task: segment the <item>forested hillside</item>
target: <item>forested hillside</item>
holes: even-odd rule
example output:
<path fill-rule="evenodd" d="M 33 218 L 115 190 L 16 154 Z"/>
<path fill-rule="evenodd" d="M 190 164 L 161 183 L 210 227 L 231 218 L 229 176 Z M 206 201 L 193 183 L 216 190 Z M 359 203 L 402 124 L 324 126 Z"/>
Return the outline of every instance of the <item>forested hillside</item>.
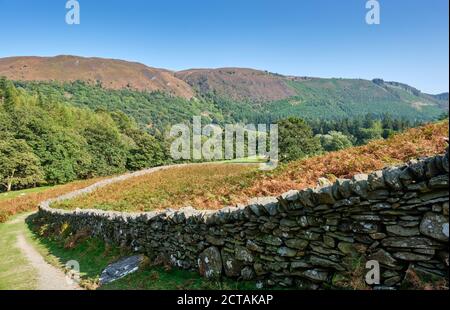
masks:
<path fill-rule="evenodd" d="M 379 114 L 387 113 L 397 117 L 412 120 L 431 120 L 442 114 L 444 110 L 440 102 L 420 93 L 411 93 L 400 87 L 395 87 L 390 84 L 379 85 L 375 81 L 338 79 L 312 79 L 304 81 L 288 81 L 289 85 L 297 90 L 297 95 L 290 98 L 270 103 L 267 108 L 268 111 L 276 111 L 276 115 L 282 118 L 291 115 L 303 116 L 314 119 L 319 118 L 331 119 L 360 116 L 368 113 Z"/>
<path fill-rule="evenodd" d="M 341 91 L 346 87 L 327 87 L 319 85 L 317 81 L 310 84 L 295 84 L 299 89 L 308 87 L 308 91 L 300 92 L 304 95 L 261 105 L 257 105 L 247 102 L 237 102 L 212 94 L 206 94 L 198 98 L 185 99 L 162 92 L 143 92 L 127 89 L 116 90 L 106 89 L 100 84 L 92 85 L 82 81 L 77 81 L 70 83 L 46 82 L 15 82 L 16 86 L 24 89 L 31 93 L 39 93 L 60 102 L 65 102 L 80 107 L 87 107 L 94 110 L 121 111 L 135 119 L 140 126 L 153 134 L 161 134 L 168 131 L 171 125 L 183 122 L 191 122 L 194 115 L 199 115 L 208 123 L 212 122 L 220 124 L 237 122 L 246 123 L 272 123 L 292 116 L 302 118 L 313 124 L 320 122 L 339 122 L 358 121 L 360 126 L 368 114 L 377 119 L 388 117 L 397 121 L 415 123 L 434 120 L 439 118 L 447 112 L 436 105 L 412 106 L 406 102 L 395 101 L 391 95 L 378 97 L 376 92 L 367 91 L 360 100 L 367 100 L 366 104 L 360 104 L 356 95 L 356 90 L 351 94 L 349 90 Z M 362 87 L 373 82 L 359 81 L 359 87 L 355 82 L 349 83 L 350 87 L 357 87 L 361 93 L 357 96 L 362 96 L 363 92 Z M 407 92 L 400 92 L 399 96 L 403 96 L 404 100 L 412 100 Z M 345 81 L 336 81 L 338 85 Z M 323 84 L 328 85 L 324 80 Z M 392 90 L 396 95 L 396 90 Z"/>
<path fill-rule="evenodd" d="M 115 111 L 121 111 L 133 118 L 144 128 L 151 132 L 156 134 L 167 130 L 171 126 L 183 122 L 188 122 L 192 121 L 192 116 L 197 115 L 203 116 L 209 122 L 213 121 L 221 123 L 225 120 L 222 114 L 215 104 L 208 100 L 188 99 L 173 96 L 163 92 L 141 92 L 128 89 L 114 90 L 104 88 L 101 84 L 94 85 L 81 81 L 77 81 L 70 83 L 46 82 L 15 82 L 15 85 L 26 90 L 30 93 L 41 93 L 60 102 L 64 102 L 79 107 L 89 108 L 94 110 Z"/>
<path fill-rule="evenodd" d="M 275 118 L 283 118 L 289 116 L 298 116 L 311 119 L 318 118 L 334 119 L 344 117 L 358 116 L 369 113 L 387 113 L 412 120 L 418 119 L 429 120 L 448 110 L 448 94 L 432 95 L 426 94 L 415 88 L 399 82 L 386 82 L 381 79 L 370 80 L 333 78 L 329 79 L 305 77 L 286 76 L 265 71 L 237 68 L 222 68 L 218 69 L 197 69 L 178 72 L 175 75 L 186 82 L 203 95 L 209 95 L 224 101 L 250 104 L 256 110 L 265 112 Z"/>
<path fill-rule="evenodd" d="M 134 170 L 161 164 L 166 158 L 162 143 L 149 134 L 141 130 L 134 120 L 120 112 L 94 111 L 89 109 L 76 107 L 63 103 L 55 97 L 37 92 L 33 94 L 17 88 L 8 80 L 0 79 L 0 171 L 1 191 L 24 188 L 42 184 L 51 184 L 64 183 L 78 179 L 121 173 L 127 170 Z"/>

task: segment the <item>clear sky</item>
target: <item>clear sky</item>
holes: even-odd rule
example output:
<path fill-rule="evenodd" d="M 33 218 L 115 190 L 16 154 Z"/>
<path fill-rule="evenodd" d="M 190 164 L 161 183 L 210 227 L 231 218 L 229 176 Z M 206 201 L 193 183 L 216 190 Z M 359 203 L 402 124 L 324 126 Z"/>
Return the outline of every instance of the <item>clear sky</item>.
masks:
<path fill-rule="evenodd" d="M 370 26 L 365 23 L 366 0 L 143 0 L 79 0 L 81 8 L 81 25 L 70 26 L 65 23 L 65 0 L 0 0 L 0 57 L 28 55 L 51 56 L 62 54 L 116 58 L 141 62 L 151 66 L 178 70 L 191 68 L 232 66 L 257 68 L 284 74 L 325 77 L 380 78 L 408 83 L 426 92 L 435 93 L 448 91 L 449 75 L 449 0 L 379 0 L 381 7 L 381 25 Z"/>

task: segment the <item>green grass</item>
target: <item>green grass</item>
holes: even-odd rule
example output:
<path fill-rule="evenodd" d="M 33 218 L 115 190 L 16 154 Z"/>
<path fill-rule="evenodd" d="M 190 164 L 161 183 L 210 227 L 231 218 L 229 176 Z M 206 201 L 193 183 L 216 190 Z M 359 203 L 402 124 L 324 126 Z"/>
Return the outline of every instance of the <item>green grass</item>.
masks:
<path fill-rule="evenodd" d="M 22 220 L 19 219 L 24 215 L 22 215 L 18 217 L 14 217 L 9 222 L 0 224 L 0 290 L 24 290 L 33 289 L 36 287 L 37 279 L 37 274 L 36 272 L 23 255 L 19 248 L 16 247 L 17 239 L 17 234 L 21 232 L 25 232 L 25 226 Z"/>
<path fill-rule="evenodd" d="M 42 187 L 39 187 L 28 189 L 16 191 L 1 193 L 0 194 L 0 201 L 15 198 L 25 196 L 28 194 L 34 193 L 38 193 L 43 192 L 51 188 L 53 188 L 53 186 L 46 186 Z"/>
<path fill-rule="evenodd" d="M 230 164 L 245 163 L 249 164 L 253 163 L 257 164 L 259 163 L 263 163 L 267 162 L 267 158 L 263 156 L 250 156 L 252 157 L 238 158 L 234 159 L 215 162 L 215 163 L 220 164 L 218 163 Z"/>
<path fill-rule="evenodd" d="M 48 263 L 63 270 L 66 263 L 71 260 L 75 260 L 79 262 L 80 266 L 80 274 L 82 281 L 80 285 L 90 287 L 96 283 L 102 270 L 109 264 L 121 257 L 120 249 L 114 248 L 109 248 L 103 243 L 96 239 L 89 239 L 79 243 L 75 248 L 65 248 L 65 241 L 61 239 L 47 237 L 41 238 L 34 232 L 30 232 L 30 238 L 31 242 Z"/>
<path fill-rule="evenodd" d="M 234 282 L 230 280 L 222 281 L 209 281 L 202 278 L 196 273 L 183 270 L 175 269 L 167 271 L 160 267 L 151 267 L 153 268 L 148 268 L 112 283 L 104 287 L 103 289 L 110 289 L 119 290 L 126 289 L 157 290 L 252 290 L 256 289 L 255 283 L 245 282 Z"/>

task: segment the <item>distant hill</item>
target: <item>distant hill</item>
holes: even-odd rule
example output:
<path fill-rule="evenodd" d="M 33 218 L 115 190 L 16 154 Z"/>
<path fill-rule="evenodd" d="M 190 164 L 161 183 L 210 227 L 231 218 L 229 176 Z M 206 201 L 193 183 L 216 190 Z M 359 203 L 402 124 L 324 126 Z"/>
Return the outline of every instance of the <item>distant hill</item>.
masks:
<path fill-rule="evenodd" d="M 443 100 L 446 101 L 444 100 L 448 101 L 449 99 L 449 93 L 447 92 L 445 93 L 438 94 L 436 95 L 431 95 L 434 97 L 439 100 Z"/>
<path fill-rule="evenodd" d="M 445 100 L 445 94 L 435 96 L 426 94 L 411 86 L 397 82 L 385 82 L 381 79 L 376 79 L 372 81 L 357 79 L 324 79 L 320 78 L 285 76 L 278 74 L 250 69 L 232 68 L 223 68 L 219 69 L 195 69 L 176 72 L 175 75 L 186 82 L 199 92 L 203 94 L 213 93 L 218 96 L 235 101 L 243 101 L 257 103 L 264 103 L 283 100 L 290 98 L 299 99 L 291 101 L 296 105 L 321 102 L 332 103 L 342 101 L 349 103 L 367 103 L 380 102 L 405 103 L 418 110 L 426 106 L 436 106 L 447 100 L 447 105 L 440 107 L 448 110 L 448 96 Z"/>
<path fill-rule="evenodd" d="M 435 100 L 437 101 L 437 102 L 443 109 L 448 111 L 449 109 L 449 93 L 447 92 L 443 93 L 434 95 L 428 95 L 431 97 Z"/>
<path fill-rule="evenodd" d="M 118 60 L 69 56 L 55 57 L 17 57 L 0 59 L 0 75 L 19 82 L 34 83 L 48 83 L 46 89 L 57 87 L 57 92 L 80 105 L 92 107 L 102 106 L 110 110 L 119 109 L 141 120 L 142 124 L 149 126 L 173 120 L 170 113 L 178 115 L 177 119 L 190 117 L 194 111 L 202 115 L 208 115 L 217 120 L 254 121 L 271 121 L 290 116 L 296 116 L 313 119 L 330 119 L 361 116 L 369 113 L 376 114 L 390 114 L 398 118 L 405 118 L 411 120 L 434 120 L 449 110 L 448 93 L 436 95 L 426 94 L 411 86 L 398 82 L 388 82 L 381 79 L 367 80 L 359 79 L 321 78 L 286 76 L 266 71 L 242 68 L 194 69 L 176 72 L 148 67 L 142 64 Z M 83 80 L 92 89 L 76 86 L 60 86 L 56 84 L 69 84 Z M 164 94 L 164 100 L 157 99 L 147 94 L 157 92 Z M 34 89 L 43 87 L 34 85 Z"/>
<path fill-rule="evenodd" d="M 291 97 L 297 94 L 296 90 L 289 86 L 286 82 L 286 78 L 282 76 L 277 75 L 267 72 L 250 69 L 234 68 L 223 68 L 219 69 L 196 69 L 177 72 L 175 75 L 186 82 L 202 94 L 213 92 L 220 96 L 228 98 L 237 101 L 242 101 L 265 102 L 279 100 Z"/>

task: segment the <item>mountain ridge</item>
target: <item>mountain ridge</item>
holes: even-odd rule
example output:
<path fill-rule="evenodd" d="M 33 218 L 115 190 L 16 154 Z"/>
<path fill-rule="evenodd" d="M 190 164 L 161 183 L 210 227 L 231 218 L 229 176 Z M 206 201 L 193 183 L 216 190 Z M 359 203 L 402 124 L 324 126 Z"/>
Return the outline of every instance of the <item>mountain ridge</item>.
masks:
<path fill-rule="evenodd" d="M 215 103 L 218 109 L 222 110 L 226 115 L 244 112 L 248 115 L 260 112 L 278 119 L 283 117 L 294 116 L 314 118 L 339 118 L 370 113 L 381 114 L 386 113 L 410 119 L 433 119 L 448 111 L 448 93 L 434 95 L 423 93 L 415 87 L 399 82 L 385 81 L 379 78 L 371 80 L 340 78 L 325 78 L 284 75 L 255 69 L 230 67 L 210 69 L 206 68 L 190 69 L 178 71 L 150 67 L 138 62 L 130 62 L 124 60 L 62 55 L 54 57 L 18 57 L 0 58 L 0 75 L 14 81 L 33 82 L 59 82 L 64 83 L 80 81 L 109 90 L 127 90 L 152 93 L 159 92 L 185 100 L 188 106 L 193 102 L 204 102 L 205 98 Z M 125 95 L 122 104 L 128 105 Z M 205 114 L 209 111 L 205 105 Z"/>
<path fill-rule="evenodd" d="M 270 78 L 281 78 L 287 80 L 298 81 L 318 79 L 366 80 L 357 78 L 326 78 L 307 76 L 286 75 L 270 72 L 266 70 L 257 69 L 246 67 L 237 67 L 201 68 L 192 68 L 177 71 L 163 68 L 153 67 L 137 61 L 132 61 L 114 58 L 93 57 L 89 57 L 69 55 L 58 55 L 56 56 L 15 56 L 0 58 L 0 75 L 3 75 L 12 80 L 18 75 L 21 68 L 14 68 L 14 64 L 22 62 L 28 68 L 27 61 L 32 63 L 40 60 L 52 65 L 52 61 L 65 60 L 85 61 L 96 61 L 102 63 L 108 62 L 145 68 L 165 73 L 170 74 L 176 77 L 183 77 L 194 73 L 229 72 L 237 73 L 241 72 L 246 73 L 250 72 L 255 75 L 260 76 L 264 75 Z M 386 81 L 385 83 L 401 85 L 413 89 L 418 90 L 407 84 L 395 81 Z M 443 92 L 438 94 L 427 94 L 436 97 L 448 96 L 448 92 Z M 44 81 L 51 80 L 49 77 L 44 79 L 35 78 L 37 79 L 28 78 L 27 80 Z M 138 90 L 150 90 L 136 85 Z M 79 80 L 90 81 L 81 76 Z M 118 85 L 112 85 L 111 88 L 118 89 Z M 21 72 L 22 76 L 27 72 Z M 382 80 L 376 78 L 373 80 Z M 106 83 L 105 87 L 109 87 Z"/>
<path fill-rule="evenodd" d="M 72 82 L 78 80 L 94 83 L 100 82 L 105 88 L 114 89 L 123 89 L 128 88 L 143 91 L 162 91 L 170 93 L 177 96 L 189 99 L 195 96 L 190 86 L 183 81 L 175 78 L 172 71 L 164 69 L 150 67 L 140 63 L 116 59 L 110 59 L 95 57 L 82 57 L 67 55 L 61 55 L 53 57 L 40 57 L 32 56 L 0 58 L 0 76 L 5 76 L 9 79 L 13 80 L 32 81 L 51 81 Z"/>

